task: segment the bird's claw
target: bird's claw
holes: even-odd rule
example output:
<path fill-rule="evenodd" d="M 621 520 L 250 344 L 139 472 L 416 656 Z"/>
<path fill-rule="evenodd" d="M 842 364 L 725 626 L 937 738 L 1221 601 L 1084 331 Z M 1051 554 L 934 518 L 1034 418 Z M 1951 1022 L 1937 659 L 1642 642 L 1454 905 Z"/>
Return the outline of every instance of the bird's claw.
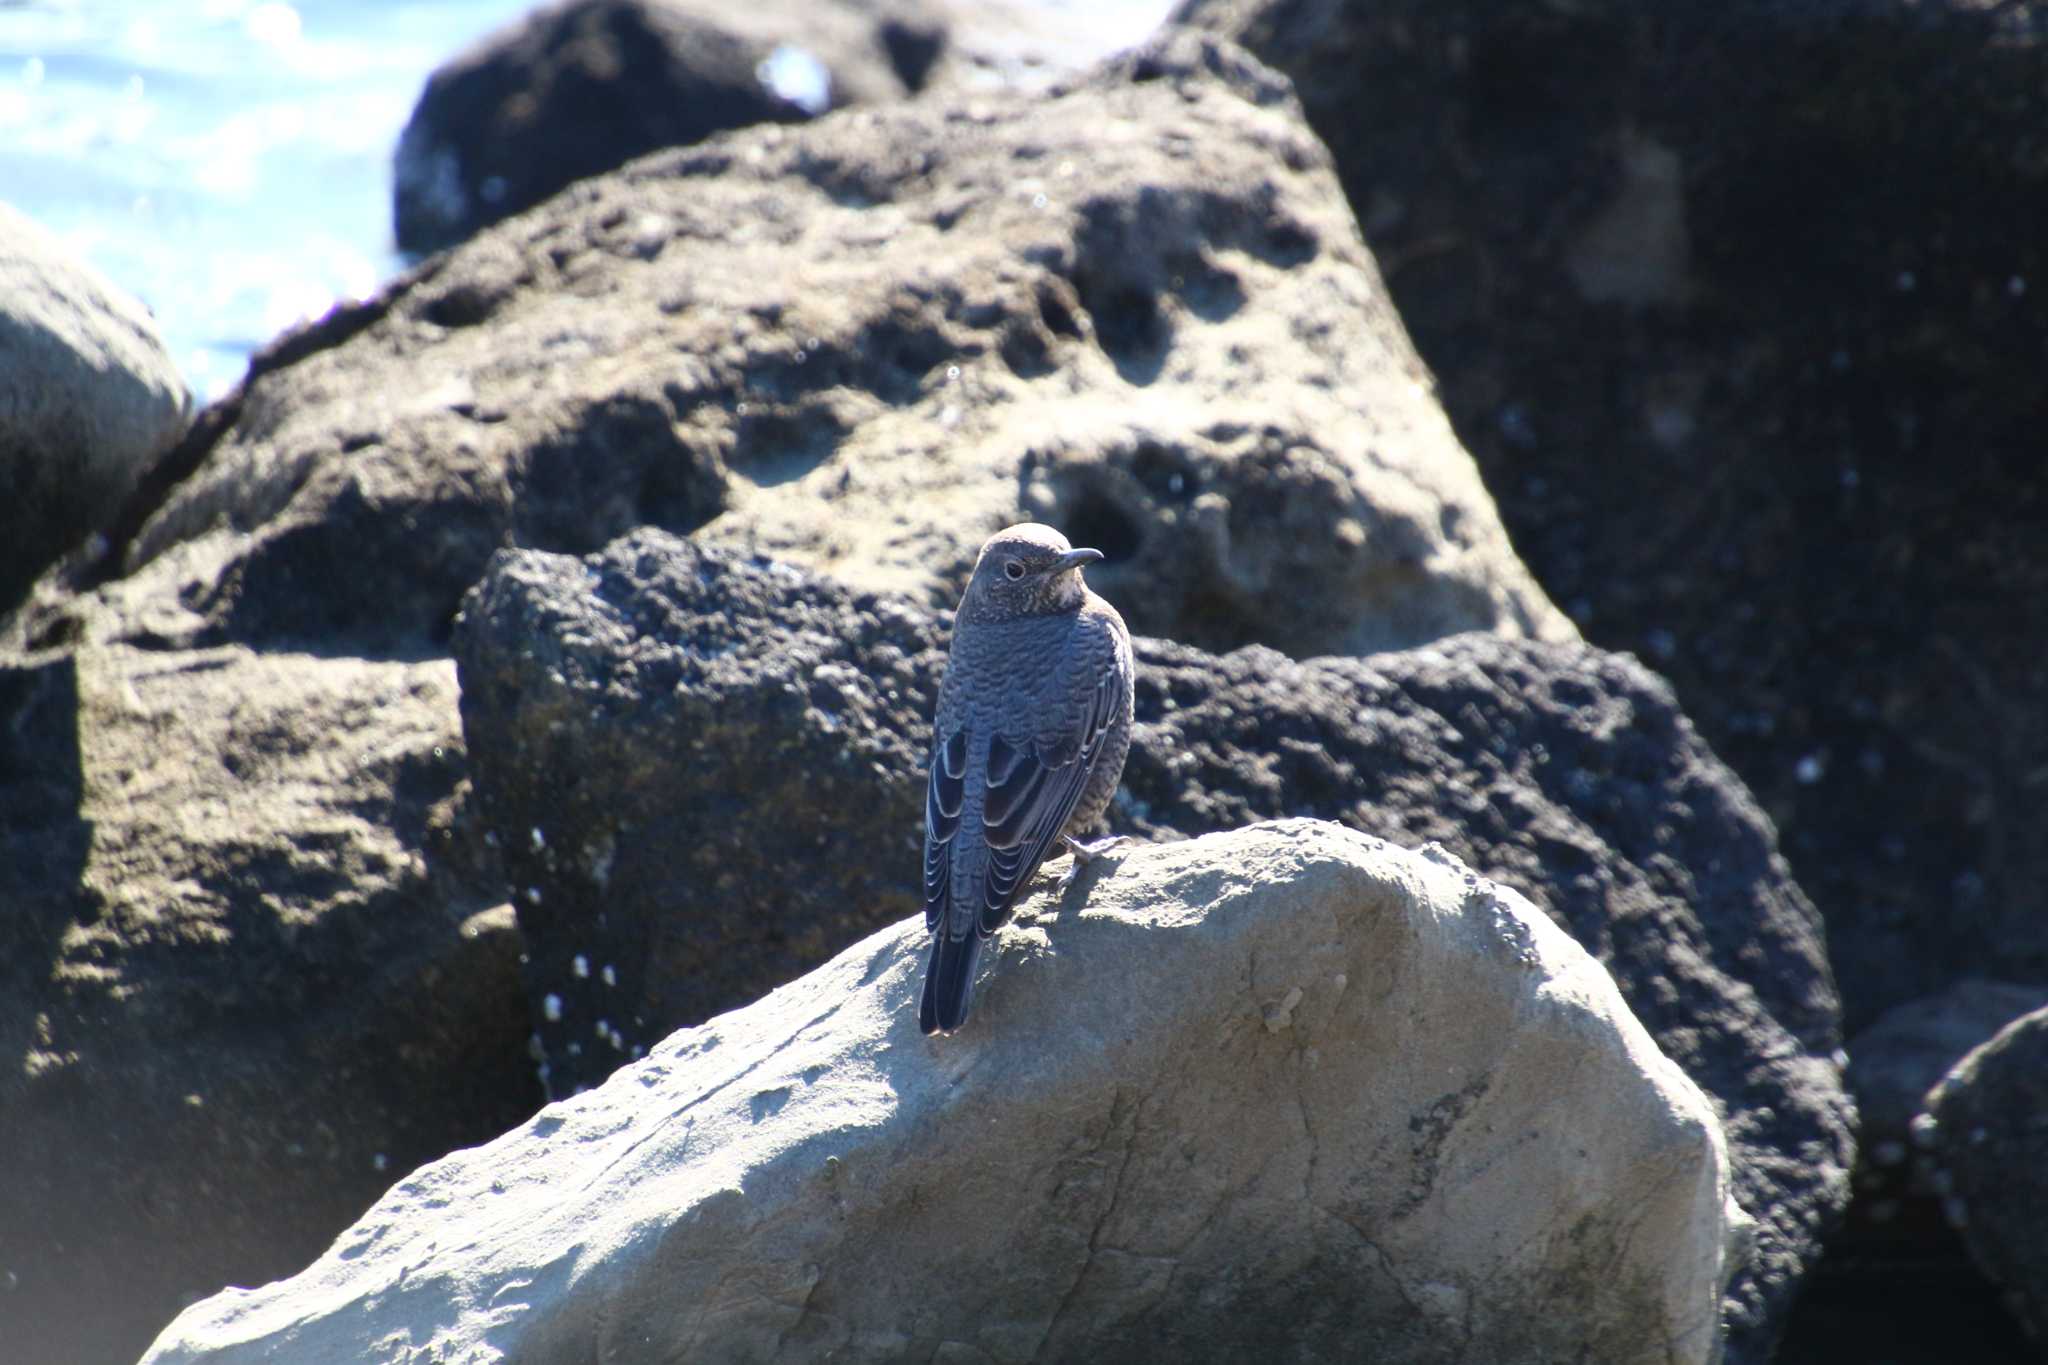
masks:
<path fill-rule="evenodd" d="M 1083 865 L 1119 845 L 1130 842 L 1130 835 L 1112 835 L 1090 842 L 1083 842 L 1063 833 L 1061 839 L 1076 863 Z"/>
<path fill-rule="evenodd" d="M 1061 840 L 1072 857 L 1069 866 L 1060 876 L 1056 885 L 1056 894 L 1063 894 L 1071 882 L 1086 865 L 1119 845 L 1130 842 L 1130 836 L 1114 835 L 1086 842 L 1062 833 Z"/>

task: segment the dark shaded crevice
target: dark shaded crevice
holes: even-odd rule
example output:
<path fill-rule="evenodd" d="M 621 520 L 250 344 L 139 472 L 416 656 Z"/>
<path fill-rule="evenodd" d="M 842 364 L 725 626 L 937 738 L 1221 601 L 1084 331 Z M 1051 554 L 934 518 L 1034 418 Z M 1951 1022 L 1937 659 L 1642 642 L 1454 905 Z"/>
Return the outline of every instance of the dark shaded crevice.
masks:
<path fill-rule="evenodd" d="M 1040 320 L 1050 334 L 1071 339 L 1080 339 L 1086 334 L 1072 307 L 1076 300 L 1064 289 L 1049 281 L 1042 282 L 1035 294 Z"/>
<path fill-rule="evenodd" d="M 1181 451 L 1154 441 L 1145 441 L 1136 448 L 1130 459 L 1131 473 L 1149 494 L 1164 501 L 1184 503 L 1192 500 L 1203 488 L 1203 479 L 1199 469 Z"/>
<path fill-rule="evenodd" d="M 1270 264 L 1284 268 L 1294 268 L 1313 260 L 1320 250 L 1320 243 L 1316 234 L 1303 224 L 1290 219 L 1283 219 L 1267 224 L 1254 251 L 1255 255 Z"/>
<path fill-rule="evenodd" d="M 694 530 L 722 511 L 726 503 L 725 480 L 712 453 L 695 449 L 678 438 L 667 402 L 646 395 L 621 394 L 583 408 L 567 431 L 531 447 L 515 486 L 511 530 L 519 544 L 566 553 L 590 553 L 634 525 L 653 520 L 682 535 Z"/>
<path fill-rule="evenodd" d="M 733 471 L 760 485 L 769 486 L 795 481 L 830 458 L 847 435 L 847 426 L 821 402 L 812 401 L 789 408 L 763 410 L 756 406 L 735 421 L 736 438 L 728 460 Z M 668 527 L 681 532 L 692 528 Z"/>
<path fill-rule="evenodd" d="M 1004 329 L 997 353 L 1008 369 L 1019 378 L 1028 380 L 1042 377 L 1058 368 L 1055 352 L 1045 335 L 1028 323 L 1021 320 Z"/>
<path fill-rule="evenodd" d="M 1135 558 L 1145 541 L 1142 529 L 1110 495 L 1098 489 L 1090 489 L 1075 500 L 1064 515 L 1065 528 L 1071 544 L 1100 549 L 1108 565 Z"/>
<path fill-rule="evenodd" d="M 930 77 L 932 69 L 946 48 L 946 35 L 943 29 L 918 27 L 898 18 L 889 18 L 880 23 L 879 40 L 895 73 L 909 92 L 921 92 Z"/>
<path fill-rule="evenodd" d="M 1156 295 L 1126 282 L 1121 274 L 1106 282 L 1082 271 L 1076 278 L 1079 294 L 1092 319 L 1095 339 L 1126 382 L 1142 386 L 1151 384 L 1162 371 L 1172 331 L 1160 309 Z"/>
<path fill-rule="evenodd" d="M 1237 275 L 1198 256 L 1175 262 L 1171 286 L 1192 314 L 1206 322 L 1215 323 L 1225 321 L 1243 308 L 1247 295 Z"/>

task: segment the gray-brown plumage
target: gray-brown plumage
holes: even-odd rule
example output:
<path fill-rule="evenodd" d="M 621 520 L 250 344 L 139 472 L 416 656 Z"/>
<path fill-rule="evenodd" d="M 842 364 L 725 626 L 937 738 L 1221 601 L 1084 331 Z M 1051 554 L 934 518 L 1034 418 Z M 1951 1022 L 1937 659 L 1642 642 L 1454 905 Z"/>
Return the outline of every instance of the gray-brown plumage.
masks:
<path fill-rule="evenodd" d="M 1058 530 L 1027 522 L 1001 531 L 984 545 L 956 616 L 949 660 L 935 718 L 927 800 L 924 875 L 926 920 L 934 936 L 919 1014 L 925 1033 L 953 1031 L 967 1018 L 980 944 L 1006 923 L 1038 865 L 1063 842 L 1079 863 L 1114 841 L 1083 845 L 1076 837 L 1098 822 L 1116 790 L 1130 744 L 1134 669 L 1128 633 L 1117 611 L 1085 586 L 1081 566 L 1103 558 L 1095 549 L 1073 549 Z"/>

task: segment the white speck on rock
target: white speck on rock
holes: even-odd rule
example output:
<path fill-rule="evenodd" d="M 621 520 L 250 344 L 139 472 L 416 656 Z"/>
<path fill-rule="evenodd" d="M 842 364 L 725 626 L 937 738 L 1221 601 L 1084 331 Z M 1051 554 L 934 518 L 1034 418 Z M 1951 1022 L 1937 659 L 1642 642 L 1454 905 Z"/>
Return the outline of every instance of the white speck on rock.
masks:
<path fill-rule="evenodd" d="M 1264 1024 L 1269 1033 L 1277 1034 L 1291 1026 L 1293 1011 L 1303 997 L 1303 991 L 1299 986 L 1290 987 L 1282 999 L 1275 1004 L 1267 1006 L 1264 1011 Z"/>

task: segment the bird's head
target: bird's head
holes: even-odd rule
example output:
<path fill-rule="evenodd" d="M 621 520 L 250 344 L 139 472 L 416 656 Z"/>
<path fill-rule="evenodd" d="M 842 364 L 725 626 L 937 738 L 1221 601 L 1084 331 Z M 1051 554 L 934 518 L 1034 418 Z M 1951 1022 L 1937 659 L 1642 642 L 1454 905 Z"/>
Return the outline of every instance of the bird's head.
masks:
<path fill-rule="evenodd" d="M 973 620 L 998 620 L 1072 612 L 1079 607 L 1086 593 L 1081 567 L 1104 557 L 1098 549 L 1073 548 L 1060 532 L 1040 523 L 1019 523 L 995 534 L 983 547 L 961 605 L 960 616 Z"/>

